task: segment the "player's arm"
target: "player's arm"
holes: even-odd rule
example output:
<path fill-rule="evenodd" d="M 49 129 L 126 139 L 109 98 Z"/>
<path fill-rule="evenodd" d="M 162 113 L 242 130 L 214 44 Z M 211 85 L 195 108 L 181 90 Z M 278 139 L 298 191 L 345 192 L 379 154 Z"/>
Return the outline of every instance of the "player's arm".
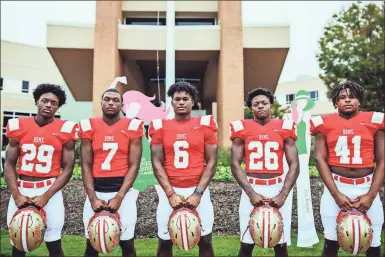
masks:
<path fill-rule="evenodd" d="M 292 189 L 299 175 L 299 163 L 298 152 L 294 138 L 289 137 L 284 140 L 284 146 L 285 154 L 289 169 L 288 170 L 283 187 L 278 195 L 271 200 L 270 204 L 274 207 L 280 209 L 283 205 L 288 195 Z"/>
<path fill-rule="evenodd" d="M 206 165 L 202 173 L 200 181 L 197 187 L 199 189 L 202 191 L 205 191 L 208 185 L 212 179 L 216 171 L 217 158 L 218 152 L 218 146 L 216 145 L 205 145 L 205 151 L 204 149 Z"/>
<path fill-rule="evenodd" d="M 90 201 L 92 209 L 96 212 L 106 208 L 107 204 L 103 201 L 97 198 L 95 191 L 94 184 L 94 178 L 92 170 L 93 162 L 93 156 L 92 141 L 88 138 L 81 138 L 81 143 L 80 152 L 81 158 L 82 180 L 88 197 Z"/>
<path fill-rule="evenodd" d="M 154 172 L 154 174 L 169 200 L 170 204 L 172 208 L 177 208 L 182 206 L 184 202 L 184 198 L 176 194 L 169 180 L 166 172 L 163 167 L 164 159 L 164 150 L 163 145 L 151 145 L 151 159 Z"/>
<path fill-rule="evenodd" d="M 241 164 L 244 158 L 244 143 L 243 139 L 239 138 L 235 138 L 232 140 L 231 153 L 231 170 L 232 174 L 237 182 L 245 192 L 248 196 L 252 205 L 259 206 L 264 204 L 263 200 L 263 196 L 255 192 L 248 181 L 246 175 L 241 166 Z"/>
<path fill-rule="evenodd" d="M 128 191 L 133 185 L 138 174 L 142 153 L 142 137 L 130 140 L 129 147 L 129 154 L 128 159 L 129 165 L 129 169 L 124 179 L 123 184 L 115 197 L 109 201 L 107 208 L 113 212 L 118 210 L 125 196 Z"/>
<path fill-rule="evenodd" d="M 384 183 L 385 172 L 384 169 L 384 151 L 385 143 L 384 145 L 385 134 L 383 130 L 379 130 L 375 133 L 374 140 L 374 147 L 376 163 L 376 167 L 374 172 L 373 179 L 369 192 L 367 194 L 360 196 L 352 201 L 355 208 L 360 211 L 365 212 L 371 207 L 373 201 L 377 195 L 381 187 Z"/>
<path fill-rule="evenodd" d="M 43 195 L 39 196 L 33 198 L 33 202 L 36 207 L 42 208 L 48 203 L 49 199 L 64 187 L 68 183 L 72 176 L 73 172 L 74 165 L 75 159 L 75 141 L 69 141 L 63 144 L 61 160 L 62 160 L 62 164 L 63 170 L 52 185 Z"/>
<path fill-rule="evenodd" d="M 218 147 L 215 143 L 215 145 L 205 145 L 205 157 L 206 165 L 202 173 L 200 180 L 194 193 L 186 199 L 186 206 L 192 209 L 196 209 L 198 206 L 200 202 L 201 197 L 212 179 L 215 173 L 217 160 Z"/>
<path fill-rule="evenodd" d="M 333 180 L 331 172 L 327 162 L 328 160 L 328 150 L 327 141 L 325 137 L 320 131 L 315 134 L 314 155 L 317 169 L 319 172 L 321 178 L 339 207 L 344 211 L 350 210 L 353 206 L 350 201 L 346 196 L 339 192 L 339 191 Z"/>
<path fill-rule="evenodd" d="M 4 174 L 5 180 L 7 184 L 8 189 L 12 196 L 15 201 L 17 207 L 20 208 L 24 207 L 31 201 L 28 197 L 21 195 L 17 185 L 17 178 L 16 165 L 19 155 L 19 142 L 13 138 L 9 138 L 9 142 L 6 149 L 6 158 L 4 168 Z"/>

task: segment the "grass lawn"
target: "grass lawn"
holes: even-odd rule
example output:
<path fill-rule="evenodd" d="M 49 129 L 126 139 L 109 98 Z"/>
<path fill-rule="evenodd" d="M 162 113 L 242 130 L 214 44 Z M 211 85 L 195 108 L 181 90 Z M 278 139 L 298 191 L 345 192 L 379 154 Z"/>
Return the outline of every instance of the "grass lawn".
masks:
<path fill-rule="evenodd" d="M 237 256 L 240 243 L 239 240 L 239 236 L 214 236 L 213 241 L 215 256 Z M 85 242 L 85 237 L 64 235 L 62 241 L 65 256 L 82 256 L 84 252 Z M 137 253 L 137 256 L 156 256 L 157 242 L 157 238 L 152 238 L 150 239 L 139 239 L 135 241 L 135 245 Z M 320 256 L 321 251 L 323 244 L 323 238 L 320 237 L 321 242 L 316 245 L 312 248 L 296 248 L 296 238 L 292 238 L 292 246 L 289 247 L 289 256 Z M 11 245 L 10 245 L 8 232 L 0 232 L 1 240 L 1 256 L 10 256 L 11 252 Z M 254 249 L 253 256 L 274 256 L 273 250 L 269 249 L 263 249 L 256 247 Z M 174 256 L 198 256 L 198 247 L 189 252 L 180 251 L 174 248 Z M 28 256 L 49 256 L 45 246 L 43 245 L 35 251 L 26 255 Z M 100 256 L 121 256 L 120 250 L 118 253 L 105 255 L 101 254 Z M 340 256 L 350 256 L 350 255 L 340 250 Z M 384 245 L 384 239 L 382 243 Z"/>

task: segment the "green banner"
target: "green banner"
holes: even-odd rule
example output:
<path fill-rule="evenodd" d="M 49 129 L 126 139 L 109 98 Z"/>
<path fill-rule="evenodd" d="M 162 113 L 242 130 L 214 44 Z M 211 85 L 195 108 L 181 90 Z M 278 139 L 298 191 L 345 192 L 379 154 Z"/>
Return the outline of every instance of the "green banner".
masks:
<path fill-rule="evenodd" d="M 150 145 L 146 137 L 142 137 L 142 156 L 140 166 L 139 173 L 134 183 L 133 187 L 139 191 L 142 192 L 146 190 L 149 186 L 155 185 L 159 185 L 158 181 L 154 175 L 152 167 L 151 158 Z"/>

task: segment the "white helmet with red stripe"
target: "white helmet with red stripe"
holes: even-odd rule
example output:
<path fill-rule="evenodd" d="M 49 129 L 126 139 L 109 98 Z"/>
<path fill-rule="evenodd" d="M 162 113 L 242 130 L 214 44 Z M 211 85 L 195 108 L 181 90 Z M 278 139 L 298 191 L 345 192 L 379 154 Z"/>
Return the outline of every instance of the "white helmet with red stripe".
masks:
<path fill-rule="evenodd" d="M 271 248 L 277 245 L 281 239 L 283 232 L 283 222 L 281 214 L 277 209 L 267 205 L 263 205 L 265 206 L 256 207 L 253 209 L 250 215 L 249 227 L 251 236 L 256 245 L 262 248 Z"/>
<path fill-rule="evenodd" d="M 30 206 L 28 207 L 17 210 L 13 216 L 9 225 L 9 230 L 10 238 L 12 243 L 18 250 L 26 252 L 31 252 L 35 250 L 40 246 L 44 239 L 44 234 L 47 226 L 46 219 L 46 215 L 44 210 Z"/>
<path fill-rule="evenodd" d="M 170 216 L 168 224 L 168 228 L 171 240 L 175 246 L 181 250 L 189 251 L 195 247 L 199 243 L 201 234 L 201 223 L 200 218 L 197 212 L 193 210 L 186 208 L 182 208 L 180 209 L 174 210 Z"/>
<path fill-rule="evenodd" d="M 90 219 L 89 224 L 87 229 L 89 238 L 91 244 L 95 250 L 101 253 L 110 253 L 119 245 L 121 228 L 120 217 L 118 213 L 111 213 L 107 211 L 100 211 L 102 212 L 95 213 L 93 217 Z"/>
<path fill-rule="evenodd" d="M 339 245 L 347 252 L 354 255 L 360 254 L 366 252 L 370 246 L 372 241 L 373 232 L 370 219 L 364 214 L 358 211 L 354 210 L 353 211 L 345 212 L 341 211 L 337 217 L 337 236 Z"/>

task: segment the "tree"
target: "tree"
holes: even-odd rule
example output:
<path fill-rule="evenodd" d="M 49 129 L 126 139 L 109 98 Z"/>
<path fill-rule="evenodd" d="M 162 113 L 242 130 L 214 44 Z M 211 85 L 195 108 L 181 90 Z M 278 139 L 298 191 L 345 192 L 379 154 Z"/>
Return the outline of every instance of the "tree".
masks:
<path fill-rule="evenodd" d="M 319 41 L 320 51 L 317 55 L 319 65 L 322 70 L 320 77 L 328 87 L 328 97 L 331 98 L 330 92 L 333 87 L 344 81 L 349 80 L 357 82 L 365 88 L 366 92 L 364 101 L 360 107 L 362 110 L 379 111 L 384 112 L 384 13 L 385 5 L 372 4 L 372 3 L 365 5 L 360 2 L 354 4 L 346 10 L 333 15 L 331 20 L 324 29 L 324 35 Z"/>
<path fill-rule="evenodd" d="M 281 106 L 276 99 L 273 103 L 272 108 L 271 117 L 273 118 L 282 119 L 283 115 L 286 113 L 290 112 L 289 107 L 283 108 L 281 108 Z M 245 107 L 244 112 L 244 118 L 247 119 L 253 119 L 253 114 L 251 110 L 247 107 Z"/>

